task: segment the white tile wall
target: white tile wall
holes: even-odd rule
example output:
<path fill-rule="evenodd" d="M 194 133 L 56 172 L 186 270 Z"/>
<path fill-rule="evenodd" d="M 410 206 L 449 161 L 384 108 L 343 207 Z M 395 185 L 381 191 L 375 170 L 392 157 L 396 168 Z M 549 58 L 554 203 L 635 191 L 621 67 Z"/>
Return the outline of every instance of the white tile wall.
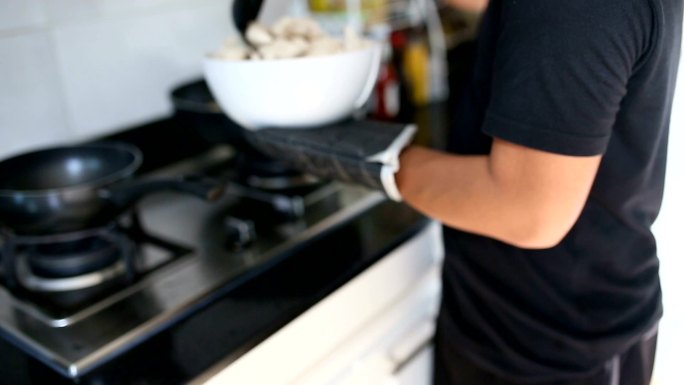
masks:
<path fill-rule="evenodd" d="M 92 137 L 124 129 L 165 116 L 171 112 L 168 91 L 176 84 L 201 75 L 201 57 L 216 46 L 228 35 L 234 33 L 229 14 L 231 0 L 0 0 L 0 158 L 31 148 Z M 277 0 L 266 2 L 264 17 L 271 21 L 286 11 L 290 0 Z"/>
<path fill-rule="evenodd" d="M 178 10 L 204 6 L 211 4 L 217 5 L 222 4 L 226 15 L 232 0 L 219 1 L 213 0 L 32 0 L 35 1 L 40 1 L 48 20 L 60 22 L 77 20 L 85 18 L 95 22 L 99 19 L 117 17 L 134 16 L 143 14 L 156 13 L 172 10 Z M 289 0 L 276 0 L 275 3 L 283 3 Z"/>
<path fill-rule="evenodd" d="M 39 0 L 2 0 L 0 3 L 0 30 L 6 30 L 37 25 L 41 24 L 44 20 L 44 16 Z"/>
<path fill-rule="evenodd" d="M 79 20 L 97 20 L 100 14 L 99 0 L 41 0 L 42 7 L 47 19 L 48 20 L 53 23 L 62 23 Z"/>
<path fill-rule="evenodd" d="M 41 31 L 7 37 L 0 39 L 0 155 L 12 153 L 35 147 L 68 140 L 70 137 L 61 100 L 59 77 L 51 44 L 46 33 Z"/>
<path fill-rule="evenodd" d="M 141 12 L 159 9 L 182 8 L 187 7 L 188 3 L 188 0 L 124 0 L 97 0 L 104 14 L 110 15 L 133 14 L 138 14 Z M 194 0 L 195 4 L 206 3 L 209 1 L 203 0 Z M 228 1 L 222 1 L 223 8 L 228 9 Z"/>
<path fill-rule="evenodd" d="M 201 76 L 201 62 L 203 55 L 218 45 L 232 29 L 228 21 L 225 2 L 220 1 L 189 9 L 181 9 L 149 14 L 102 20 L 96 22 L 78 23 L 57 27 L 53 33 L 60 70 L 63 76 L 66 105 L 72 127 L 77 136 L 90 136 L 138 124 L 171 113 L 171 106 L 168 100 L 168 93 L 172 86 L 182 80 Z"/>
<path fill-rule="evenodd" d="M 306 0 L 273 0 L 269 1 L 264 1 L 259 16 L 260 21 L 267 24 L 271 24 L 284 14 L 290 11 L 298 11 L 302 6 L 306 7 Z"/>

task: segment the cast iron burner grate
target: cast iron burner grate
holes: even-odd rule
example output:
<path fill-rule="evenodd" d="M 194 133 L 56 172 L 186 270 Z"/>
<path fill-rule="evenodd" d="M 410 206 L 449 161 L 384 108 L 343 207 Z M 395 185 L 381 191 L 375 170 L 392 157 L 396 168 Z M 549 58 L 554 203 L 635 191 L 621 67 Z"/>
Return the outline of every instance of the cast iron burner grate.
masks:
<path fill-rule="evenodd" d="M 23 236 L 4 231 L 1 236 L 0 260 L 2 264 L 2 283 L 18 301 L 51 319 L 63 318 L 78 312 L 140 280 L 144 276 L 191 252 L 191 249 L 151 236 L 144 231 L 136 215 L 131 215 L 126 226 L 116 223 L 104 227 L 63 234 L 39 236 Z"/>
<path fill-rule="evenodd" d="M 89 236 L 76 240 L 58 243 L 36 244 L 28 246 L 23 254 L 30 271 L 34 276 L 49 279 L 55 279 L 77 277 L 100 271 L 115 264 L 121 259 L 122 254 L 130 253 L 130 246 L 127 238 L 114 235 L 112 230 L 97 235 Z M 35 289 L 40 290 L 40 286 Z"/>

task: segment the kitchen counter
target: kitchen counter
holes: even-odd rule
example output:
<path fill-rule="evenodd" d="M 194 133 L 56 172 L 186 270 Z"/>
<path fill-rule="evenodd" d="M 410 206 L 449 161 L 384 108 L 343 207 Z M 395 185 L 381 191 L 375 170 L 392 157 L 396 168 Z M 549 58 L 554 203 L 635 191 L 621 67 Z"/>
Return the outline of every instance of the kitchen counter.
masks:
<path fill-rule="evenodd" d="M 310 241 L 299 250 L 292 250 L 292 255 L 255 278 L 238 287 L 225 292 L 217 291 L 199 311 L 108 363 L 103 367 L 81 379 L 81 384 L 179 384 L 195 378 L 220 360 L 236 359 L 353 278 L 380 260 L 390 251 L 423 229 L 430 221 L 404 205 L 383 201 L 364 213 L 342 225 L 337 229 Z M 45 366 L 20 352 L 4 340 L 0 340 L 0 357 L 4 357 L 0 370 L 0 382 L 10 384 L 67 384 L 72 383 Z"/>
<path fill-rule="evenodd" d="M 229 365 L 329 296 L 382 260 L 393 250 L 429 226 L 432 222 L 407 206 L 378 198 L 378 203 L 358 215 L 288 251 L 288 255 L 277 258 L 279 262 L 237 285 L 232 284 L 218 290 L 188 311 L 187 316 L 79 379 L 81 384 L 182 384 L 197 378 L 220 362 Z M 147 174 L 182 157 L 193 157 L 213 147 L 173 120 L 169 119 L 103 139 L 130 142 L 142 149 L 145 155 L 142 171 Z M 0 370 L 0 384 L 70 384 L 75 383 L 21 351 L 4 339 L 0 337 L 0 357 L 4 358 Z M 443 147 L 445 133 L 437 128 L 446 127 L 445 104 L 434 104 L 416 111 L 416 122 L 420 130 L 416 139 L 421 144 L 438 148 Z M 164 136 L 164 146 L 160 146 L 157 138 Z"/>

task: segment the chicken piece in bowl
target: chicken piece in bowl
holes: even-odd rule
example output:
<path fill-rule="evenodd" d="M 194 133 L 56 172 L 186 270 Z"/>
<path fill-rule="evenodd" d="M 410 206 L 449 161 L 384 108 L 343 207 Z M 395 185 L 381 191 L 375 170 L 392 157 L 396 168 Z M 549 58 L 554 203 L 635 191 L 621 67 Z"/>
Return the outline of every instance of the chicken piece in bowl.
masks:
<path fill-rule="evenodd" d="M 266 127 L 293 128 L 313 127 L 327 124 L 347 118 L 364 105 L 372 91 L 378 74 L 381 58 L 381 48 L 379 44 L 348 32 L 344 39 L 338 39 L 328 36 L 313 24 L 295 24 L 288 28 L 287 22 L 281 20 L 270 29 L 260 25 L 249 26 L 248 37 L 258 50 L 251 50 L 237 43 L 231 43 L 205 58 L 204 65 L 205 78 L 212 93 L 223 110 L 229 117 L 247 129 L 257 129 Z"/>

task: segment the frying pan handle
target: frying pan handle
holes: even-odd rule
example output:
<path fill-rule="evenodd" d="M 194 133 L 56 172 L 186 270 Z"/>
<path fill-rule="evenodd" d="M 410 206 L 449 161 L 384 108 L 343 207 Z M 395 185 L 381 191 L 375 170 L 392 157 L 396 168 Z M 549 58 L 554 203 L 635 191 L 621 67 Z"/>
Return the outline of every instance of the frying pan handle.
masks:
<path fill-rule="evenodd" d="M 208 201 L 214 201 L 221 197 L 225 188 L 224 184 L 214 179 L 193 175 L 189 175 L 171 179 L 145 180 L 140 180 L 124 184 L 109 186 L 100 190 L 99 195 L 103 198 L 120 207 L 128 207 L 143 197 L 149 194 L 166 191 L 172 191 L 190 194 Z"/>

